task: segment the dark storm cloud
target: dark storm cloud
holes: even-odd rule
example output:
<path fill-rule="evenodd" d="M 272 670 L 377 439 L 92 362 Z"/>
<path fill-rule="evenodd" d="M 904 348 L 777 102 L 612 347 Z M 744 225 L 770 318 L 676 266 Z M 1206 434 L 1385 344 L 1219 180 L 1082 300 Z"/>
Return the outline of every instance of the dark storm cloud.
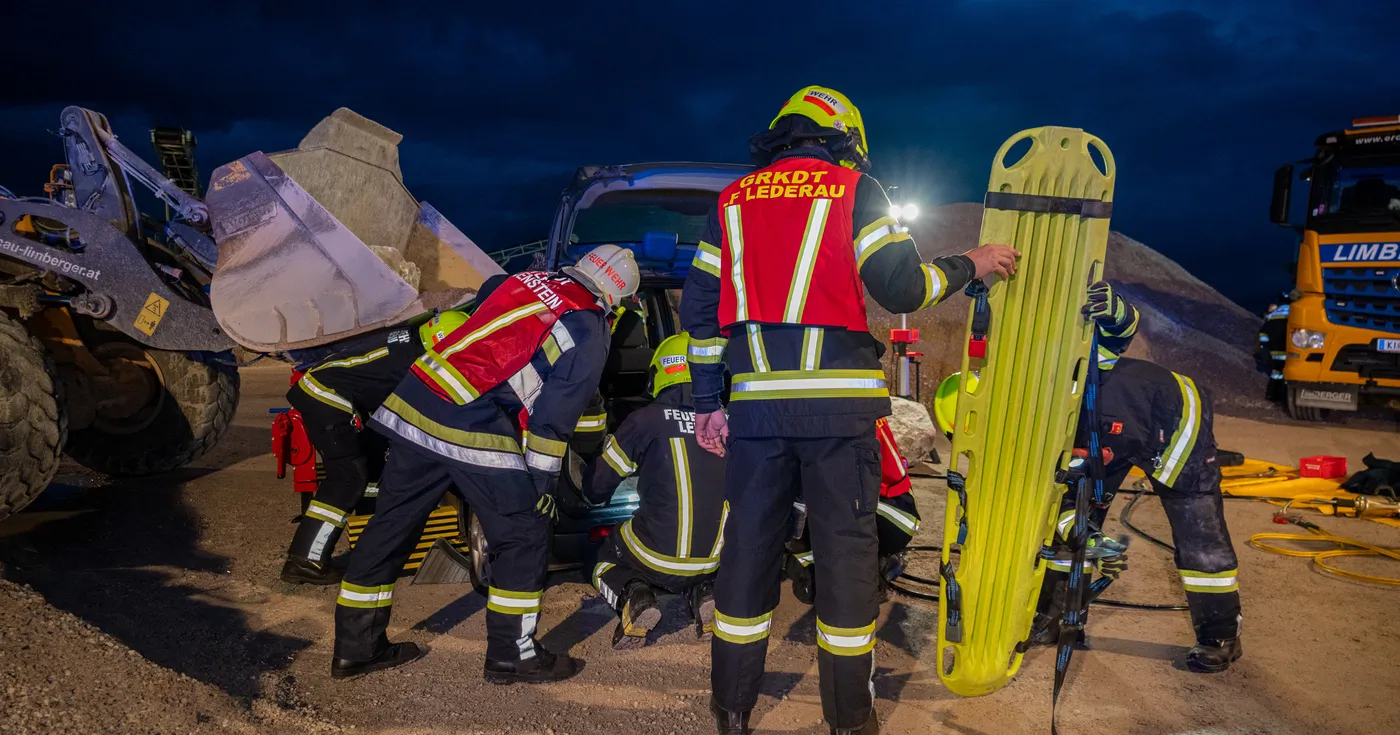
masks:
<path fill-rule="evenodd" d="M 557 193 L 578 164 L 653 159 L 745 160 L 747 136 L 767 122 L 782 99 L 803 83 L 825 83 L 849 93 L 864 110 L 879 176 L 926 203 L 978 199 L 996 146 L 1014 131 L 1046 123 L 1084 127 L 1107 140 L 1120 166 L 1115 227 L 1169 254 L 1230 295 L 1254 301 L 1283 285 L 1292 236 L 1264 221 L 1271 170 L 1308 153 L 1314 136 L 1360 115 L 1400 113 L 1400 86 L 1389 73 L 1400 59 L 1394 37 L 1400 3 L 1360 3 L 1341 11 L 1307 0 L 1097 2 L 966 2 L 852 3 L 496 3 L 469 11 L 374 3 L 222 3 L 170 13 L 169 3 L 109 2 L 100 13 L 75 13 L 72 4 L 47 3 L 20 27 L 62 28 L 63 33 L 19 35 L 2 52 L 10 78 L 26 80 L 0 99 L 0 182 L 32 194 L 59 146 L 43 134 L 66 103 L 105 111 L 127 142 L 143 152 L 146 126 L 179 124 L 197 131 L 203 172 L 250 151 L 289 148 L 326 113 L 345 105 L 406 135 L 401 157 L 409 185 L 487 247 L 542 236 Z"/>

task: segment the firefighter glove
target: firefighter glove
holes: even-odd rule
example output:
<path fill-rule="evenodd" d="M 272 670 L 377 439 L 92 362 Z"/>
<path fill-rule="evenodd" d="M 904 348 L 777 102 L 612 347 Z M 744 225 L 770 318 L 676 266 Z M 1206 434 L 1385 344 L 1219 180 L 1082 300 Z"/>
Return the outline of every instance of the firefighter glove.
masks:
<path fill-rule="evenodd" d="M 1131 316 L 1126 302 L 1114 292 L 1112 286 L 1108 283 L 1101 280 L 1090 285 L 1088 289 L 1087 303 L 1082 310 L 1083 314 L 1098 323 L 1101 327 L 1110 328 L 1122 327 L 1127 324 Z"/>

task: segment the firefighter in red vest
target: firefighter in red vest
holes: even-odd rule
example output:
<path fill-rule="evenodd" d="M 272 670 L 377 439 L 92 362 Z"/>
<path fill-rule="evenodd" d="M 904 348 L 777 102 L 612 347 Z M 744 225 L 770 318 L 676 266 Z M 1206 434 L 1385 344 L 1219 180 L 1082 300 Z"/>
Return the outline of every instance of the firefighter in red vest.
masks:
<path fill-rule="evenodd" d="M 881 418 L 876 421 L 876 433 L 880 446 L 881 473 L 876 523 L 878 539 L 879 579 L 884 585 L 897 579 L 905 568 L 904 551 L 918 532 L 921 520 L 914 497 L 905 459 L 901 455 L 887 419 Z M 815 601 L 816 580 L 813 572 L 814 560 L 808 528 L 804 522 L 801 536 L 787 545 L 791 554 L 785 565 L 785 573 L 791 581 L 794 596 L 805 604 L 812 605 Z M 796 507 L 805 515 L 806 507 L 803 503 Z"/>
<path fill-rule="evenodd" d="M 636 290 L 640 273 L 630 250 L 604 244 L 561 273 L 525 272 L 508 278 L 475 310 L 469 321 L 425 353 L 373 416 L 370 425 L 390 439 L 391 449 L 380 485 L 378 505 L 351 558 L 337 602 L 333 678 L 351 677 L 408 663 L 425 652 L 413 642 L 389 643 L 386 634 L 397 579 L 429 514 L 449 489 L 460 494 L 480 521 L 492 554 L 486 619 L 488 639 L 484 675 L 492 683 L 549 682 L 569 678 L 581 670 L 583 661 L 544 650 L 535 639 L 543 589 L 555 487 L 567 445 L 599 384 L 608 350 L 610 308 Z M 529 413 L 528 428 L 521 435 L 518 416 L 523 408 Z"/>
<path fill-rule="evenodd" d="M 878 590 L 876 517 L 880 482 L 880 451 L 874 423 L 892 410 L 880 361 L 881 345 L 868 331 L 865 292 L 888 311 L 905 314 L 936 304 L 976 277 L 1011 274 L 1018 252 L 997 244 L 924 263 L 877 181 L 862 173 L 869 167 L 865 131 L 859 113 L 843 94 L 821 87 L 806 87 L 790 98 L 768 129 L 749 140 L 758 169 L 725 188 L 695 257 L 681 298 L 682 328 L 690 333 L 698 441 L 710 451 L 727 454 L 726 494 L 731 509 L 717 582 L 711 706 L 721 733 L 748 733 L 748 715 L 760 691 L 771 618 L 779 596 L 780 565 L 793 501 L 801 494 L 806 503 L 817 576 L 818 658 L 824 714 L 834 733 L 878 732 L 870 687 Z M 728 418 L 719 408 L 726 363 L 733 377 Z"/>

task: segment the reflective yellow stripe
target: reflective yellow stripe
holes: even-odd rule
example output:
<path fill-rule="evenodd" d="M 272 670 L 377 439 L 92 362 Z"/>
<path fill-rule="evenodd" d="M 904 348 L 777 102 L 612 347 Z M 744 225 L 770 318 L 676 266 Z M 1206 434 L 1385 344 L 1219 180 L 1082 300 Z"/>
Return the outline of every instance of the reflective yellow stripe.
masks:
<path fill-rule="evenodd" d="M 907 229 L 899 224 L 893 217 L 883 216 L 868 225 L 857 234 L 854 241 L 858 270 L 871 257 L 885 246 L 894 242 L 910 240 Z"/>
<path fill-rule="evenodd" d="M 515 309 L 499 316 L 476 330 L 464 336 L 456 342 L 440 350 L 441 356 L 445 358 L 459 351 L 506 326 L 520 320 L 541 312 L 548 311 L 548 307 L 542 302 L 535 302 Z"/>
<path fill-rule="evenodd" d="M 724 544 L 724 533 L 730 508 L 727 499 L 723 504 L 722 513 L 715 542 L 710 555 L 713 558 L 718 559 L 723 548 Z"/>
<path fill-rule="evenodd" d="M 820 366 L 822 344 L 824 337 L 824 329 L 819 327 L 810 327 L 804 330 L 804 336 L 801 351 L 801 361 L 803 370 L 811 371 L 818 370 Z"/>
<path fill-rule="evenodd" d="M 728 339 L 721 337 L 700 340 L 692 338 L 689 343 L 688 352 L 688 360 L 693 363 L 700 364 L 716 364 L 722 362 Z"/>
<path fill-rule="evenodd" d="M 348 358 L 327 363 L 317 366 L 308 372 L 313 372 L 328 368 L 345 368 L 363 365 L 388 355 L 388 347 L 382 347 L 357 357 Z"/>
<path fill-rule="evenodd" d="M 375 586 L 361 586 L 342 581 L 337 603 L 342 606 L 355 608 L 368 609 L 390 607 L 392 603 L 394 584 Z"/>
<path fill-rule="evenodd" d="M 812 201 L 808 222 L 805 227 L 794 273 L 783 315 L 783 321 L 787 323 L 800 323 L 807 298 L 814 269 L 832 199 L 818 198 Z"/>
<path fill-rule="evenodd" d="M 601 414 L 587 415 L 581 416 L 575 428 L 575 433 L 589 433 L 603 431 L 606 429 L 607 416 L 606 412 Z"/>
<path fill-rule="evenodd" d="M 844 628 L 828 625 L 818 617 L 817 626 L 819 647 L 835 655 L 842 656 L 856 656 L 868 653 L 873 649 L 875 641 L 874 631 L 875 627 L 874 622 L 858 628 Z"/>
<path fill-rule="evenodd" d="M 617 565 L 611 562 L 598 562 L 594 568 L 591 579 L 594 587 L 600 589 L 600 579 L 602 575 Z"/>
<path fill-rule="evenodd" d="M 305 515 L 325 521 L 338 528 L 343 528 L 346 520 L 346 516 L 344 512 L 325 503 L 316 500 L 312 500 L 307 509 Z"/>
<path fill-rule="evenodd" d="M 1101 345 L 1097 346 L 1097 359 L 1100 370 L 1110 370 L 1114 368 L 1119 357 L 1118 354 Z"/>
<path fill-rule="evenodd" d="M 692 528 L 692 496 L 689 467 L 685 441 L 681 438 L 670 438 L 670 442 L 675 476 L 678 505 L 677 556 L 685 559 L 690 556 Z"/>
<path fill-rule="evenodd" d="M 603 454 L 603 458 L 616 473 L 623 477 L 627 477 L 636 472 L 637 466 L 630 459 L 622 448 L 615 435 L 609 435 Z"/>
<path fill-rule="evenodd" d="M 498 613 L 520 615 L 539 612 L 541 603 L 542 591 L 528 592 L 519 592 L 503 590 L 493 587 L 488 587 L 488 601 L 487 608 Z"/>
<path fill-rule="evenodd" d="M 418 358 L 417 363 L 423 370 L 425 375 L 452 397 L 456 405 L 464 405 L 479 397 L 479 393 L 462 374 L 438 353 L 430 350 Z"/>
<path fill-rule="evenodd" d="M 636 535 L 632 527 L 633 520 L 629 520 L 620 527 L 620 534 L 628 548 L 641 563 L 655 571 L 678 576 L 696 576 L 713 572 L 718 568 L 720 560 L 716 557 L 703 558 L 699 557 L 682 558 L 661 554 L 645 546 Z"/>
<path fill-rule="evenodd" d="M 1213 594 L 1224 594 L 1238 591 L 1237 570 L 1233 569 L 1220 572 L 1209 573 L 1180 569 L 1179 573 L 1186 591 L 1191 592 Z"/>
<path fill-rule="evenodd" d="M 743 265 L 743 252 L 744 248 L 740 205 L 734 204 L 724 208 L 728 226 L 728 233 L 731 279 L 735 292 L 736 313 L 734 322 L 748 321 L 747 306 L 747 295 Z"/>
<path fill-rule="evenodd" d="M 919 531 L 919 520 L 913 516 L 881 501 L 877 506 L 877 514 L 881 515 L 912 537 Z"/>
<path fill-rule="evenodd" d="M 562 353 L 555 337 L 552 334 L 546 338 L 541 347 L 549 364 L 553 365 L 558 360 Z"/>
<path fill-rule="evenodd" d="M 1201 407 L 1197 391 L 1193 381 L 1187 377 L 1173 373 L 1182 394 L 1183 406 L 1178 426 L 1163 452 L 1161 466 L 1153 473 L 1153 477 L 1168 487 L 1173 487 L 1196 442 L 1201 422 Z"/>
<path fill-rule="evenodd" d="M 321 402 L 338 409 L 354 414 L 353 406 L 350 402 L 319 382 L 308 371 L 298 382 L 298 386 L 308 395 Z"/>
<path fill-rule="evenodd" d="M 760 373 L 765 373 L 769 371 L 769 367 L 766 356 L 766 352 L 762 337 L 760 324 L 748 323 L 746 327 L 750 348 L 752 362 L 755 370 Z"/>
<path fill-rule="evenodd" d="M 691 265 L 718 278 L 721 274 L 721 254 L 718 248 L 702 241 L 698 246 Z"/>
<path fill-rule="evenodd" d="M 1068 539 L 1071 527 L 1074 521 L 1076 513 L 1074 510 L 1068 510 L 1061 513 L 1057 521 L 1056 526 L 1057 531 L 1062 538 Z"/>
<path fill-rule="evenodd" d="M 469 432 L 451 428 L 433 421 L 420 413 L 396 394 L 391 394 L 381 406 L 426 433 L 456 445 L 469 448 L 511 453 L 518 455 L 523 453 L 519 444 L 512 437 L 480 432 Z"/>
<path fill-rule="evenodd" d="M 731 401 L 794 398 L 868 397 L 873 398 L 888 397 L 888 392 L 883 372 L 878 370 L 797 370 L 789 370 L 760 373 L 741 373 L 734 376 L 731 394 Z"/>
<path fill-rule="evenodd" d="M 743 644 L 763 640 L 769 636 L 772 615 L 771 611 L 759 616 L 747 618 L 732 617 L 716 609 L 714 632 L 715 636 L 728 643 Z"/>
<path fill-rule="evenodd" d="M 919 309 L 925 308 L 942 300 L 947 286 L 947 277 L 940 268 L 930 263 L 922 263 L 920 267 L 924 274 L 925 286 L 925 298 Z"/>
<path fill-rule="evenodd" d="M 523 436 L 525 448 L 554 457 L 563 457 L 568 449 L 565 442 L 542 437 L 527 430 Z"/>

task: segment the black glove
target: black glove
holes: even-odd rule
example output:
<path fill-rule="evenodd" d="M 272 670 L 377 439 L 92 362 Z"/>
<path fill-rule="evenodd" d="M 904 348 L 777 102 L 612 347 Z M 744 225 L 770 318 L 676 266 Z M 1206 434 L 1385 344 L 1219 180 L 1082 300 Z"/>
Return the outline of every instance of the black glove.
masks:
<path fill-rule="evenodd" d="M 1107 554 L 1098 558 L 1096 566 L 1101 575 L 1117 581 L 1120 574 L 1127 570 L 1128 566 L 1126 538 L 1118 541 L 1099 534 L 1094 534 L 1088 541 L 1090 548 L 1103 548 L 1115 553 Z"/>
<path fill-rule="evenodd" d="M 1099 281 L 1089 285 L 1086 305 L 1082 308 L 1082 314 L 1095 321 L 1102 327 L 1111 329 L 1121 327 L 1126 325 L 1131 315 L 1127 303 L 1113 291 L 1112 286 L 1104 281 Z"/>
<path fill-rule="evenodd" d="M 530 470 L 530 474 L 532 482 L 538 494 L 538 499 L 535 507 L 536 511 L 554 521 L 558 520 L 557 500 L 555 494 L 558 483 L 558 474 Z"/>

